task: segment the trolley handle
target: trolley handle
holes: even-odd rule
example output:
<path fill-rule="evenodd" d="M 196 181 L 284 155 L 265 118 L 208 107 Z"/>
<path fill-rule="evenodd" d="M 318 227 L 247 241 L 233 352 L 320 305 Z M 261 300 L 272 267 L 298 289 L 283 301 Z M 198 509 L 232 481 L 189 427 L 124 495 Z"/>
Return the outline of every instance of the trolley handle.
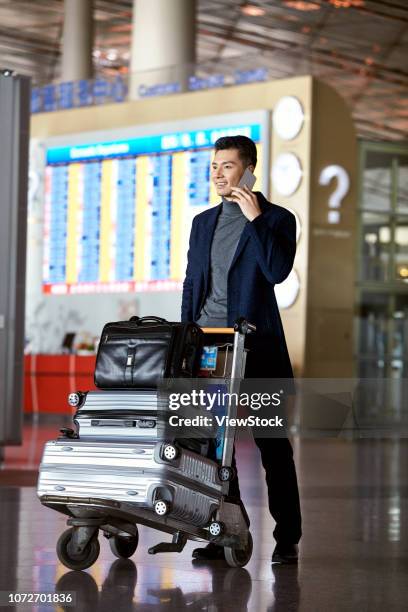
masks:
<path fill-rule="evenodd" d="M 248 321 L 243 317 L 241 317 L 235 322 L 234 327 L 234 331 L 238 332 L 245 335 L 254 332 L 256 332 L 256 325 L 253 324 Z"/>
<path fill-rule="evenodd" d="M 202 330 L 205 334 L 234 334 L 234 332 L 238 332 L 244 335 L 254 332 L 256 332 L 256 326 L 248 321 L 243 317 L 241 317 L 235 322 L 234 327 L 203 327 Z"/>
<path fill-rule="evenodd" d="M 234 328 L 224 327 L 220 328 L 214 327 L 205 327 L 201 328 L 204 333 L 205 334 L 229 334 L 233 335 L 234 333 Z"/>

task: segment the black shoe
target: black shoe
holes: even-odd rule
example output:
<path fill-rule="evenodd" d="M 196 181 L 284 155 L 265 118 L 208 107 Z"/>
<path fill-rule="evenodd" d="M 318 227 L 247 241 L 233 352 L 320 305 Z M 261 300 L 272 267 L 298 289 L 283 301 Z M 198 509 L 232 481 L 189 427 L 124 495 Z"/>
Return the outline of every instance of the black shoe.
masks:
<path fill-rule="evenodd" d="M 225 560 L 224 551 L 223 547 L 210 542 L 206 547 L 202 548 L 197 548 L 193 550 L 192 555 L 193 559 L 205 561 L 221 560 Z"/>
<path fill-rule="evenodd" d="M 298 564 L 298 544 L 279 544 L 278 542 L 272 556 L 272 563 L 289 564 Z"/>

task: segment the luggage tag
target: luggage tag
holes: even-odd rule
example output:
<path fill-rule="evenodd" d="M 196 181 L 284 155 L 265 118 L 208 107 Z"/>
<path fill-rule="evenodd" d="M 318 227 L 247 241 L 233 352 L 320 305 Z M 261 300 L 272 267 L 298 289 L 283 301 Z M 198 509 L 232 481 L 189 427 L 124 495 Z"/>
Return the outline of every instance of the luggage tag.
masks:
<path fill-rule="evenodd" d="M 201 359 L 200 370 L 207 371 L 215 371 L 217 366 L 218 347 L 214 346 L 204 346 L 202 350 Z"/>

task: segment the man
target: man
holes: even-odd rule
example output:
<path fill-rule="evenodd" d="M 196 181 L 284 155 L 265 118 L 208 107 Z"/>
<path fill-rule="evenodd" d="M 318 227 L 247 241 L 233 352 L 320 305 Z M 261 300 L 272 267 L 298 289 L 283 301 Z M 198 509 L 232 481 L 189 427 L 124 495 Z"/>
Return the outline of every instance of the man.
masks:
<path fill-rule="evenodd" d="M 186 276 L 183 286 L 182 307 L 182 321 L 194 321 L 204 327 L 231 327 L 240 316 L 257 325 L 256 333 L 248 337 L 249 347 L 245 378 L 292 378 L 293 375 L 273 286 L 284 281 L 292 268 L 296 247 L 296 222 L 294 216 L 284 208 L 268 202 L 261 193 L 237 186 L 246 168 L 253 171 L 257 161 L 256 143 L 244 136 L 233 136 L 217 139 L 211 174 L 218 195 L 222 197 L 222 203 L 203 212 L 194 218 L 191 231 Z M 298 556 L 298 542 L 301 536 L 301 518 L 298 490 L 292 448 L 287 438 L 266 439 L 257 437 L 255 441 L 261 453 L 262 464 L 265 469 L 270 511 L 276 523 L 274 534 L 277 543 L 272 556 L 272 562 L 296 563 Z M 223 559 L 223 548 L 210 542 L 206 547 L 193 551 L 193 557 L 200 560 Z M 230 484 L 230 495 L 240 496 L 237 477 Z"/>

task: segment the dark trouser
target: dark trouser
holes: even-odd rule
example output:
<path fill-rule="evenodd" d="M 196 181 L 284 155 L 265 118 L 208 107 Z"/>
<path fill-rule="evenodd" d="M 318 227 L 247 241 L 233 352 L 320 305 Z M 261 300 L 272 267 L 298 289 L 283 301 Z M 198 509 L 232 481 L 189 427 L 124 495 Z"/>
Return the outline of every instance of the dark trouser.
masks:
<path fill-rule="evenodd" d="M 294 463 L 292 446 L 287 438 L 254 438 L 255 442 L 260 450 L 262 463 L 266 473 L 266 480 L 268 492 L 269 510 L 276 524 L 273 534 L 276 541 L 280 543 L 291 544 L 298 543 L 302 534 L 301 527 L 301 514 L 296 472 Z M 231 483 L 229 494 L 240 498 L 238 474 Z M 236 469 L 235 449 L 232 464 Z"/>
<path fill-rule="evenodd" d="M 260 451 L 262 463 L 265 470 L 268 494 L 269 510 L 276 524 L 273 534 L 277 542 L 287 544 L 297 544 L 301 537 L 301 514 L 298 487 L 292 447 L 288 439 L 284 437 L 261 438 L 254 431 L 254 440 Z M 292 372 L 289 360 L 286 364 L 280 362 L 272 363 L 273 356 L 276 352 L 273 348 L 274 339 L 267 336 L 258 336 L 254 334 L 247 337 L 246 347 L 250 349 L 247 358 L 245 374 L 245 378 L 249 383 L 248 391 L 250 392 L 252 383 L 249 379 L 263 379 L 270 380 L 272 375 L 275 380 L 281 379 L 284 384 L 283 389 L 288 389 L 288 384 L 292 382 Z M 238 477 L 230 484 L 230 494 L 240 496 Z M 232 463 L 235 467 L 235 455 Z"/>

